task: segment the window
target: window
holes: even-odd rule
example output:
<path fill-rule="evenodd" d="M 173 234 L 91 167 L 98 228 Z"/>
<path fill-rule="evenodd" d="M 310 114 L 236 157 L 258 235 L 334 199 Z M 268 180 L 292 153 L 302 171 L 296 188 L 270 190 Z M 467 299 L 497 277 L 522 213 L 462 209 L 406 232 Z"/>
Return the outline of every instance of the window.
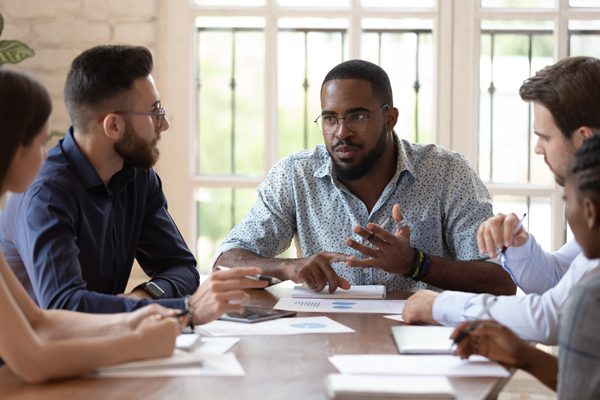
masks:
<path fill-rule="evenodd" d="M 600 1 L 570 0 L 484 0 L 480 3 L 422 0 L 194 0 L 175 0 L 161 10 L 169 29 L 162 46 L 160 72 L 161 91 L 169 110 L 174 139 L 162 141 L 163 160 L 169 156 L 169 168 L 158 165 L 176 221 L 189 221 L 182 229 L 190 246 L 196 251 L 202 272 L 207 272 L 219 243 L 235 223 L 239 222 L 255 202 L 255 189 L 276 161 L 289 154 L 323 142 L 313 121 L 320 111 L 319 95 L 322 78 L 336 63 L 353 58 L 361 58 L 380 64 L 389 73 L 400 118 L 395 130 L 401 138 L 424 143 L 433 142 L 465 154 L 478 169 L 494 197 L 495 211 L 528 212 L 527 226 L 546 248 L 556 248 L 565 240 L 561 195 L 542 159 L 533 152 L 535 139 L 531 131 L 531 109 L 518 97 L 518 89 L 523 80 L 542 67 L 569 54 L 600 55 Z"/>

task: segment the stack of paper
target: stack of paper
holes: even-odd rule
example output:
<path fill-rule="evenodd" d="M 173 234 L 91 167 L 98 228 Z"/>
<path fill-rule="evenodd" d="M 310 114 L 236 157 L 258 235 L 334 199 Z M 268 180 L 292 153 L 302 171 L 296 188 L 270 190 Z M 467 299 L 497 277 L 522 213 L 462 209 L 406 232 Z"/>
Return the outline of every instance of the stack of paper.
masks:
<path fill-rule="evenodd" d="M 462 360 L 458 356 L 444 355 L 386 355 L 336 355 L 329 358 L 330 362 L 342 373 L 349 374 L 396 375 L 431 376 L 464 377 L 510 377 L 509 371 L 497 363 L 480 356 L 472 356 L 467 360 Z"/>
<path fill-rule="evenodd" d="M 340 400 L 379 399 L 455 399 L 455 394 L 447 378 L 443 377 L 413 377 L 391 376 L 353 375 L 330 374 L 327 378 L 326 383 L 327 392 L 329 397 L 336 400 Z"/>
<path fill-rule="evenodd" d="M 450 336 L 454 329 L 453 327 L 431 326 L 392 326 L 392 334 L 398 349 L 401 354 L 453 354 L 452 346 L 453 342 Z"/>
<path fill-rule="evenodd" d="M 333 293 L 329 293 L 329 289 L 327 285 L 321 292 L 316 292 L 302 285 L 294 286 L 292 293 L 292 298 L 325 298 L 348 299 L 385 299 L 386 295 L 386 289 L 384 285 L 373 285 L 353 286 L 347 290 L 339 288 Z"/>

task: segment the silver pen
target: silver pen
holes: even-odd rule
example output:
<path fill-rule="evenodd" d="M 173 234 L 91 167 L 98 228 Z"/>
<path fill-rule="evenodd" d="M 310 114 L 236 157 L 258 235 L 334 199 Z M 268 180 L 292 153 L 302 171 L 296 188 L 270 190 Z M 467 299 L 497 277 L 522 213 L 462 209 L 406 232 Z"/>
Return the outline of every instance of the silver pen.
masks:
<path fill-rule="evenodd" d="M 245 278 L 251 280 L 258 280 L 265 281 L 269 283 L 269 285 L 274 285 L 282 282 L 281 280 L 275 277 L 266 275 L 259 274 L 257 275 L 246 275 Z M 215 268 L 220 271 L 224 271 L 231 270 L 231 268 L 230 267 L 220 266 L 216 266 Z"/>

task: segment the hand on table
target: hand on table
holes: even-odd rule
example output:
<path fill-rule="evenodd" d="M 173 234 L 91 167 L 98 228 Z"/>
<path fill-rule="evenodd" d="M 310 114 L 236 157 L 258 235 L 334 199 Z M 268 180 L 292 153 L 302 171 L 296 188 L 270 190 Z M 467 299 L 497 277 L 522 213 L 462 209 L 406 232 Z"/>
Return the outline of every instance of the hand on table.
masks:
<path fill-rule="evenodd" d="M 403 309 L 402 316 L 405 323 L 410 324 L 424 323 L 437 324 L 432 315 L 433 305 L 439 293 L 431 290 L 424 290 L 426 289 L 418 291 L 408 298 Z"/>
<path fill-rule="evenodd" d="M 287 278 L 297 283 L 305 283 L 308 287 L 316 292 L 322 291 L 327 284 L 329 287 L 329 292 L 332 293 L 339 287 L 343 289 L 348 289 L 352 286 L 345 278 L 338 276 L 331 266 L 332 263 L 339 262 L 347 262 L 350 256 L 341 253 L 325 252 L 321 252 L 310 257 L 294 260 L 293 264 L 287 270 Z"/>
<path fill-rule="evenodd" d="M 474 327 L 472 331 L 461 340 L 457 345 L 456 354 L 463 358 L 467 358 L 473 354 L 482 355 L 507 367 L 513 367 L 522 368 L 525 364 L 524 356 L 527 352 L 529 345 L 518 337 L 508 328 L 494 321 L 487 320 L 483 321 L 480 320 L 464 322 L 457 326 L 450 337 L 453 339 L 462 331 L 470 327 Z"/>
<path fill-rule="evenodd" d="M 245 278 L 248 275 L 258 275 L 263 271 L 259 268 L 249 267 L 240 267 L 224 271 L 215 271 L 209 277 L 190 298 L 190 307 L 193 312 L 193 320 L 195 324 L 203 324 L 218 318 L 224 313 L 233 312 L 241 313 L 244 309 L 243 303 L 248 301 L 251 297 L 244 291 L 247 289 L 254 289 L 265 288 L 269 283 L 262 280 L 253 280 Z"/>

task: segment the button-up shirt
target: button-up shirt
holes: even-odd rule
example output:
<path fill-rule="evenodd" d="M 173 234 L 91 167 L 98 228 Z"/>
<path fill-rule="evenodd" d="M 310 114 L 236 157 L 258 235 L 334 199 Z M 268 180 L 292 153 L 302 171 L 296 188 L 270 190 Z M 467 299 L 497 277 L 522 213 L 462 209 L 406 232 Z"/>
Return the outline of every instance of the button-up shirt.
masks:
<path fill-rule="evenodd" d="M 531 234 L 523 246 L 507 249 L 503 263 L 504 268 L 510 273 L 518 286 L 529 294 L 522 296 L 496 296 L 453 291 L 442 292 L 435 300 L 432 312 L 434 320 L 444 325 L 456 325 L 462 321 L 476 319 L 486 304 L 492 304 L 486 317 L 491 318 L 508 327 L 523 339 L 553 345 L 557 344 L 560 312 L 565 303 L 572 288 L 588 273 L 598 265 L 598 260 L 587 259 L 583 254 L 580 247 L 574 240 L 570 241 L 555 253 L 544 252 Z"/>
<path fill-rule="evenodd" d="M 321 252 L 338 252 L 364 259 L 361 253 L 345 245 L 344 240 L 351 235 L 360 242 L 361 238 L 351 230 L 356 225 L 363 226 L 370 222 L 381 224 L 390 214 L 394 204 L 399 203 L 411 230 L 411 245 L 433 255 L 461 260 L 480 260 L 476 242 L 476 233 L 480 224 L 493 214 L 489 193 L 468 161 L 461 155 L 434 145 L 419 145 L 396 139 L 397 162 L 396 171 L 370 212 L 362 201 L 348 190 L 332 173 L 332 161 L 324 145 L 294 154 L 278 162 L 258 189 L 257 201 L 251 211 L 230 233 L 217 250 L 218 255 L 233 248 L 245 249 L 264 257 L 274 257 L 286 250 L 295 236 L 297 254 L 302 258 Z M 412 291 L 430 286 L 377 268 L 351 268 L 342 263 L 333 263 L 335 272 L 355 285 L 383 284 L 390 290 L 403 290 Z"/>
<path fill-rule="evenodd" d="M 126 165 L 105 185 L 78 146 L 71 131 L 50 152 L 37 178 L 24 195 L 12 195 L 0 220 L 0 248 L 14 272 L 34 299 L 44 308 L 59 308 L 91 312 L 113 312 L 128 311 L 147 304 L 150 300 L 135 300 L 116 295 L 125 291 L 135 257 L 142 268 L 165 293 L 165 298 L 156 302 L 176 308 L 184 308 L 182 296 L 193 293 L 200 283 L 194 257 L 189 250 L 169 213 L 159 177 L 154 170 L 136 168 Z"/>

